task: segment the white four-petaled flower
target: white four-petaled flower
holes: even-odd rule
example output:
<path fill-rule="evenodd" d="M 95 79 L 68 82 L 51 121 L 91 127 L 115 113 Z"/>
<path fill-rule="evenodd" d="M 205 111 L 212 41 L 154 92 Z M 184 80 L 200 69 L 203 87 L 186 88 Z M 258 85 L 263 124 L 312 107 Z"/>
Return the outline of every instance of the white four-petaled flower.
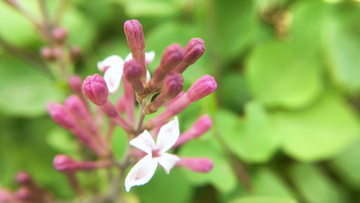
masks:
<path fill-rule="evenodd" d="M 179 128 L 179 122 L 176 116 L 175 119 L 162 127 L 159 132 L 156 144 L 148 131 L 146 130 L 141 134 L 137 137 L 130 141 L 130 145 L 131 145 L 147 153 L 130 171 L 125 180 L 125 188 L 128 193 L 130 188 L 134 186 L 144 185 L 151 179 L 155 172 L 158 164 L 162 166 L 167 174 L 169 174 L 169 172 L 180 159 L 178 156 L 171 154 L 166 153 L 176 142 L 178 138 L 180 133 Z"/>
<path fill-rule="evenodd" d="M 97 63 L 98 69 L 102 72 L 104 73 L 104 79 L 106 83 L 110 93 L 114 93 L 118 90 L 121 79 L 122 78 L 123 70 L 124 63 L 129 60 L 132 59 L 132 55 L 130 52 L 125 59 L 125 61 L 120 57 L 116 55 L 113 55 L 106 58 L 102 61 Z M 148 64 L 151 63 L 155 56 L 155 52 L 151 51 L 146 53 L 145 54 L 146 63 Z M 148 70 L 147 73 L 147 80 L 150 80 L 150 74 Z"/>

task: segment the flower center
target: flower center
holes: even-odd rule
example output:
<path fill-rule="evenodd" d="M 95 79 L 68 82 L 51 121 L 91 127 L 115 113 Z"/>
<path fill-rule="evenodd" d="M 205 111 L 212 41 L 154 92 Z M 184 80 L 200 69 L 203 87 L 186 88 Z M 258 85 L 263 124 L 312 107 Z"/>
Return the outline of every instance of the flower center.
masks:
<path fill-rule="evenodd" d="M 153 150 L 152 153 L 152 157 L 155 158 L 160 156 L 160 151 L 158 150 Z"/>

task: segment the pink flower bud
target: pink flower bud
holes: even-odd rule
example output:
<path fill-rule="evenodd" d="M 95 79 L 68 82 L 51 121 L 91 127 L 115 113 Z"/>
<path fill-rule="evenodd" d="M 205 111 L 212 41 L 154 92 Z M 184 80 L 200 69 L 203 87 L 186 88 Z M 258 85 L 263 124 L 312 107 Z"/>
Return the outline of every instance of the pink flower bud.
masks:
<path fill-rule="evenodd" d="M 49 103 L 47 107 L 50 114 L 50 115 L 55 122 L 61 126 L 67 129 L 71 129 L 75 127 L 77 124 L 75 119 L 62 105 L 52 102 L 50 103 Z"/>
<path fill-rule="evenodd" d="M 18 189 L 19 190 L 15 192 L 15 197 L 18 201 L 19 200 L 26 202 L 32 202 L 37 199 L 36 198 L 32 192 L 30 188 L 26 187 L 22 187 Z"/>
<path fill-rule="evenodd" d="M 192 38 L 185 47 L 184 52 L 185 50 L 185 56 L 183 62 L 179 66 L 174 69 L 174 72 L 183 73 L 189 66 L 193 64 L 202 56 L 205 51 L 204 41 L 202 39 L 198 38 Z"/>
<path fill-rule="evenodd" d="M 50 47 L 42 47 L 40 51 L 41 56 L 45 59 L 51 61 L 53 61 L 55 59 L 55 55 L 53 51 Z"/>
<path fill-rule="evenodd" d="M 55 47 L 53 51 L 55 59 L 61 59 L 63 56 L 64 52 L 62 48 L 58 47 L 56 49 Z"/>
<path fill-rule="evenodd" d="M 74 115 L 79 118 L 82 119 L 86 120 L 90 118 L 90 115 L 86 106 L 82 100 L 77 96 L 76 95 L 72 95 L 65 100 L 64 105 L 67 109 L 73 113 L 73 115 Z"/>
<path fill-rule="evenodd" d="M 74 160 L 71 158 L 65 155 L 57 155 L 54 159 L 53 164 L 54 168 L 59 171 L 66 172 L 71 172 L 69 173 L 75 172 L 81 170 L 92 170 L 97 168 L 106 167 L 110 165 L 110 162 L 104 161 L 106 162 L 82 162 Z"/>
<path fill-rule="evenodd" d="M 11 191 L 8 190 L 3 188 L 0 188 L 0 203 L 12 203 L 13 201 L 13 196 L 11 192 Z"/>
<path fill-rule="evenodd" d="M 125 96 L 121 96 L 118 102 L 117 103 L 116 108 L 118 112 L 119 114 L 120 112 L 120 114 L 124 112 L 125 110 L 126 101 Z"/>
<path fill-rule="evenodd" d="M 183 78 L 180 74 L 175 73 L 171 73 L 166 77 L 165 81 L 163 89 L 162 87 L 162 92 L 157 96 L 153 102 L 148 105 L 145 109 L 145 112 L 148 114 L 156 112 L 160 107 L 164 106 L 171 100 L 177 96 L 182 91 L 184 79 Z"/>
<path fill-rule="evenodd" d="M 209 130 L 212 126 L 212 121 L 210 117 L 211 116 L 205 115 L 203 116 L 202 116 L 192 125 L 190 129 L 180 135 L 177 141 L 174 145 L 173 148 L 174 148 L 192 139 L 200 137 L 202 135 Z"/>
<path fill-rule="evenodd" d="M 143 85 L 141 80 L 142 72 L 142 68 L 140 64 L 136 60 L 132 59 L 124 63 L 124 74 L 126 79 L 131 85 L 133 89 L 137 94 L 139 96 L 142 98 L 146 97 L 146 91 Z"/>
<path fill-rule="evenodd" d="M 148 83 L 148 88 L 150 91 L 154 91 L 159 88 L 168 74 L 182 61 L 184 56 L 184 52 L 182 48 L 179 44 L 171 44 L 171 45 L 167 47 L 162 56 L 161 62 L 159 66 L 155 71 L 153 77 Z"/>
<path fill-rule="evenodd" d="M 77 75 L 74 75 L 69 78 L 68 83 L 72 90 L 77 94 L 82 95 L 82 83 L 83 81 L 81 77 Z"/>
<path fill-rule="evenodd" d="M 18 184 L 23 185 L 32 185 L 33 183 L 32 177 L 26 172 L 19 172 L 18 174 L 17 172 L 15 179 Z"/>
<path fill-rule="evenodd" d="M 203 173 L 206 173 L 210 171 L 213 167 L 213 162 L 208 158 L 203 157 L 199 158 L 180 158 L 180 159 L 176 164 L 176 166 L 181 167 L 185 167 L 192 171 Z"/>
<path fill-rule="evenodd" d="M 65 28 L 61 27 L 57 27 L 52 30 L 52 36 L 55 41 L 59 44 L 61 44 L 65 42 L 67 35 L 67 30 Z"/>
<path fill-rule="evenodd" d="M 76 61 L 80 58 L 81 54 L 81 50 L 80 46 L 76 45 L 72 45 L 74 46 L 71 46 L 70 52 L 70 56 L 72 61 Z"/>
<path fill-rule="evenodd" d="M 87 76 L 87 77 L 83 83 L 83 85 L 82 87 L 84 95 L 92 102 L 96 105 L 102 105 L 107 102 L 108 97 L 109 93 L 105 80 L 98 74 L 93 75 L 95 76 Z"/>
<path fill-rule="evenodd" d="M 134 91 L 130 83 L 124 78 L 123 79 L 124 92 L 125 102 L 125 109 L 127 120 L 132 126 L 134 124 L 135 116 L 135 98 Z"/>
<path fill-rule="evenodd" d="M 217 84 L 214 78 L 208 75 L 204 75 L 193 84 L 186 93 L 186 94 L 190 101 L 194 102 L 208 95 L 214 91 L 217 87 Z"/>
<path fill-rule="evenodd" d="M 142 75 L 141 80 L 144 85 L 146 82 L 146 71 L 145 50 L 145 42 L 142 27 L 138 20 L 129 20 L 125 22 L 124 27 L 125 34 L 127 39 L 128 45 L 132 54 L 132 58 L 138 61 L 140 64 L 142 68 Z"/>
<path fill-rule="evenodd" d="M 166 105 L 168 106 L 172 106 L 170 105 L 174 102 L 183 95 L 185 94 L 182 90 L 174 99 L 170 100 L 170 102 Z"/>

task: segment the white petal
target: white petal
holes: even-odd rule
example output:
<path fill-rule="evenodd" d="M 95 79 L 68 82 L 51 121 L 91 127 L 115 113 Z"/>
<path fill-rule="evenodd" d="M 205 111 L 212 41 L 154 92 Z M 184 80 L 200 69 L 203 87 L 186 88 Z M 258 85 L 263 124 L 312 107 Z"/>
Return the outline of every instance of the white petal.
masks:
<path fill-rule="evenodd" d="M 174 120 L 162 126 L 159 132 L 157 140 L 156 147 L 160 152 L 165 152 L 171 148 L 176 142 L 178 138 L 180 133 L 179 128 L 179 124 L 177 116 L 176 118 L 175 116 Z"/>
<path fill-rule="evenodd" d="M 155 144 L 153 139 L 150 134 L 147 130 L 143 130 L 145 131 L 138 136 L 130 141 L 129 144 L 151 155 L 153 150 L 155 149 Z"/>
<path fill-rule="evenodd" d="M 149 71 L 147 70 L 146 83 L 148 83 L 151 79 L 151 75 Z"/>
<path fill-rule="evenodd" d="M 125 61 L 125 62 L 131 60 L 132 58 L 132 53 L 131 52 L 126 56 Z"/>
<path fill-rule="evenodd" d="M 106 70 L 104 74 L 104 79 L 107 85 L 108 89 L 110 93 L 114 93 L 118 90 L 121 79 L 123 72 L 123 67 L 113 66 L 112 66 Z"/>
<path fill-rule="evenodd" d="M 116 55 L 112 55 L 106 58 L 102 61 L 97 63 L 98 68 L 101 72 L 105 72 L 107 68 L 114 66 L 122 67 L 124 63 L 123 59 L 120 57 Z"/>
<path fill-rule="evenodd" d="M 158 162 L 156 158 L 152 158 L 152 155 L 148 155 L 144 157 L 130 170 L 125 180 L 125 188 L 128 193 L 130 189 L 130 188 L 134 186 L 138 186 L 146 184 L 153 176 L 156 170 Z"/>
<path fill-rule="evenodd" d="M 155 57 L 155 52 L 153 51 L 149 51 L 151 52 L 146 52 L 145 55 L 146 64 L 150 64 L 153 60 Z"/>
<path fill-rule="evenodd" d="M 170 171 L 180 159 L 178 156 L 171 154 L 166 153 L 162 153 L 158 158 L 157 160 L 159 163 L 164 169 L 167 174 L 169 174 Z"/>

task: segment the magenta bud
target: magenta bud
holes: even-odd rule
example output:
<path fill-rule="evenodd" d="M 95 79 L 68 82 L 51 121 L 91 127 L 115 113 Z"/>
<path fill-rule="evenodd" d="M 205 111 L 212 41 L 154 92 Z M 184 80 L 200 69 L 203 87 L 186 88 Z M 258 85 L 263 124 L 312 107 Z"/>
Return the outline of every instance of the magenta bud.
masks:
<path fill-rule="evenodd" d="M 66 39 L 67 35 L 67 30 L 65 28 L 61 27 L 57 27 L 52 30 L 52 36 L 55 41 L 60 44 L 64 43 Z"/>
<path fill-rule="evenodd" d="M 80 46 L 76 45 L 72 45 L 74 46 L 71 46 L 70 52 L 70 56 L 73 61 L 76 61 L 81 55 L 81 50 Z"/>
<path fill-rule="evenodd" d="M 61 126 L 67 129 L 71 129 L 75 127 L 77 124 L 75 119 L 62 105 L 52 102 L 47 105 L 48 112 L 49 110 L 50 115 L 55 122 Z"/>
<path fill-rule="evenodd" d="M 160 65 L 156 69 L 154 73 L 153 77 L 148 83 L 148 87 L 150 91 L 154 91 L 158 89 L 161 85 L 166 77 L 176 66 L 180 64 L 183 59 L 184 56 L 184 52 L 182 48 L 179 44 L 171 44 L 171 45 L 167 47 L 162 56 Z"/>
<path fill-rule="evenodd" d="M 168 106 L 172 106 L 170 105 L 174 102 L 183 95 L 185 94 L 182 90 L 174 99 L 170 100 L 170 102 L 166 105 Z"/>
<path fill-rule="evenodd" d="M 42 47 L 40 51 L 41 56 L 45 59 L 51 61 L 53 61 L 55 59 L 55 55 L 53 51 L 50 47 Z"/>
<path fill-rule="evenodd" d="M 142 72 L 142 68 L 140 64 L 136 60 L 132 59 L 124 63 L 124 74 L 126 79 L 131 85 L 133 89 L 137 94 L 139 96 L 142 98 L 146 97 L 146 91 L 143 85 L 141 80 Z"/>
<path fill-rule="evenodd" d="M 193 102 L 198 100 L 208 95 L 213 92 L 217 88 L 217 84 L 214 78 L 208 75 L 204 75 L 193 84 L 186 93 L 187 96 L 191 102 Z"/>
<path fill-rule="evenodd" d="M 165 106 L 168 102 L 176 97 L 182 91 L 184 79 L 183 78 L 180 74 L 175 73 L 171 73 L 166 77 L 162 91 L 155 99 L 153 102 L 148 105 L 145 109 L 145 113 L 150 114 L 156 112 L 160 107 Z"/>
<path fill-rule="evenodd" d="M 82 162 L 74 160 L 71 158 L 65 155 L 58 155 L 54 158 L 53 163 L 53 165 L 56 170 L 63 172 L 68 172 L 70 173 L 81 170 L 91 170 L 102 167 L 106 167 L 110 165 L 110 163 L 106 161 L 104 162 Z"/>
<path fill-rule="evenodd" d="M 8 190 L 3 188 L 0 188 L 0 203 L 12 203 L 13 201 L 13 196 L 11 192 L 11 191 Z"/>
<path fill-rule="evenodd" d="M 86 120 L 86 119 L 90 118 L 90 116 L 85 104 L 84 103 L 78 96 L 74 95 L 72 95 L 65 100 L 64 105 L 67 109 L 71 111 L 76 117 Z"/>
<path fill-rule="evenodd" d="M 180 159 L 176 164 L 176 166 L 181 167 L 185 167 L 192 171 L 203 173 L 206 173 L 212 170 L 213 166 L 213 162 L 208 158 L 202 157 L 198 158 L 180 158 Z"/>
<path fill-rule="evenodd" d="M 129 48 L 130 48 L 131 52 L 135 52 L 140 50 L 145 49 L 145 42 L 143 34 L 143 30 L 141 24 L 136 20 L 129 20 L 124 23 L 124 29 L 128 44 Z"/>
<path fill-rule="evenodd" d="M 120 112 L 120 114 L 124 112 L 126 107 L 126 100 L 125 96 L 121 96 L 117 103 L 116 108 L 118 112 L 119 114 Z"/>
<path fill-rule="evenodd" d="M 212 126 L 212 121 L 209 115 L 202 115 L 190 128 L 190 129 L 180 135 L 177 141 L 174 145 L 173 148 L 174 148 L 188 141 L 199 137 L 209 130 Z"/>
<path fill-rule="evenodd" d="M 205 48 L 204 41 L 200 38 L 192 38 L 185 47 L 184 52 L 185 50 L 185 53 L 184 62 L 190 65 L 194 64 L 203 54 L 205 52 Z"/>
<path fill-rule="evenodd" d="M 23 185 L 29 185 L 33 184 L 33 181 L 30 175 L 31 174 L 29 174 L 26 172 L 19 172 L 18 174 L 17 172 L 15 179 L 18 184 Z"/>
<path fill-rule="evenodd" d="M 32 193 L 31 189 L 27 187 L 22 187 L 18 189 L 15 193 L 15 197 L 17 200 L 26 201 L 24 202 L 33 201 L 34 199 L 34 195 Z"/>
<path fill-rule="evenodd" d="M 105 80 L 98 74 L 93 75 L 95 76 L 87 76 L 87 77 L 83 83 L 82 89 L 85 96 L 92 102 L 96 105 L 102 105 L 106 103 L 108 98 L 109 93 Z"/>
<path fill-rule="evenodd" d="M 81 77 L 77 75 L 75 75 L 71 76 L 68 80 L 68 83 L 72 90 L 76 93 L 80 95 L 82 94 L 82 83 L 83 81 Z"/>

